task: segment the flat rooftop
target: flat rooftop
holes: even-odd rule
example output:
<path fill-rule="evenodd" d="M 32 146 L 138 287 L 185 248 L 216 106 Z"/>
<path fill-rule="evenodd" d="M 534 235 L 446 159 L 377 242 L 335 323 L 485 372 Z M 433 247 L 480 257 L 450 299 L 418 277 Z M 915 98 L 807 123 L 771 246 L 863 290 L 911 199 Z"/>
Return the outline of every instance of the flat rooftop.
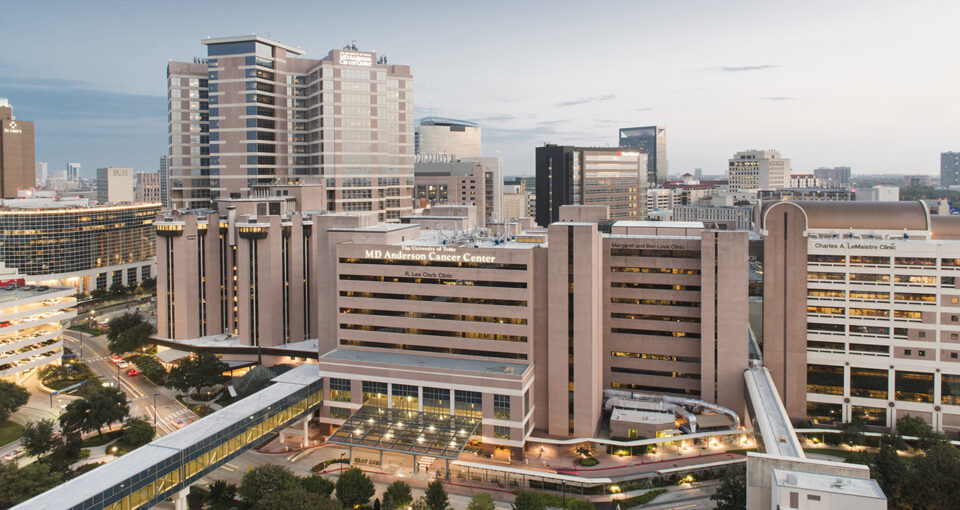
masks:
<path fill-rule="evenodd" d="M 351 350 L 337 348 L 320 357 L 319 361 L 353 361 L 367 363 L 375 363 L 435 369 L 441 369 L 520 376 L 530 367 L 526 364 L 454 358 L 447 358 L 419 355 L 373 351 Z"/>
<path fill-rule="evenodd" d="M 611 421 L 620 421 L 633 423 L 654 424 L 674 424 L 676 419 L 673 413 L 664 413 L 652 411 L 645 411 L 617 408 L 611 413 Z"/>
<path fill-rule="evenodd" d="M 843 476 L 823 474 L 774 468 L 773 473 L 775 484 L 779 487 L 789 487 L 820 492 L 824 492 L 880 499 L 887 499 L 876 481 L 869 478 L 858 478 Z"/>
<path fill-rule="evenodd" d="M 692 221 L 657 221 L 621 220 L 613 223 L 613 227 L 639 227 L 662 228 L 704 228 L 704 224 L 702 222 Z"/>

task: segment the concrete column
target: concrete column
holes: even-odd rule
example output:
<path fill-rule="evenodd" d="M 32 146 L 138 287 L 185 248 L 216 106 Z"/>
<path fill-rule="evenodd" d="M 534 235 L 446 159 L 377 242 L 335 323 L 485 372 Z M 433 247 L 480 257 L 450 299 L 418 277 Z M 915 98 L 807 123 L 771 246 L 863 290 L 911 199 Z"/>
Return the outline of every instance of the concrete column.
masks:
<path fill-rule="evenodd" d="M 393 404 L 392 403 L 392 393 L 393 385 L 392 383 L 388 383 L 387 394 L 387 406 L 388 408 L 392 408 Z"/>
<path fill-rule="evenodd" d="M 419 412 L 423 412 L 423 388 L 422 386 L 418 386 L 418 410 Z"/>
<path fill-rule="evenodd" d="M 190 491 L 190 487 L 188 486 L 183 489 L 174 495 L 174 505 L 175 510 L 188 510 L 187 496 L 189 495 Z"/>
<path fill-rule="evenodd" d="M 309 444 L 308 434 L 309 430 L 309 416 L 304 418 L 303 425 L 303 431 L 302 448 L 306 448 Z"/>

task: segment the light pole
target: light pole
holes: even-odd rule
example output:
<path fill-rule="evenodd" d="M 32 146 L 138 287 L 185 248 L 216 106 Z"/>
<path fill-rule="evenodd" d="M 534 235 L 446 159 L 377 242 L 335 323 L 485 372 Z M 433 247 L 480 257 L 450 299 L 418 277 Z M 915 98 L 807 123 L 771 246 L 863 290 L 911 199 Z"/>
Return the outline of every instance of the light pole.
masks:
<path fill-rule="evenodd" d="M 340 455 L 340 469 L 338 473 L 338 481 L 342 474 L 343 468 L 343 458 L 345 454 L 345 452 L 342 452 Z"/>
<path fill-rule="evenodd" d="M 157 425 L 158 410 L 157 403 L 157 397 L 160 393 L 155 393 L 153 397 L 154 399 L 154 427 L 158 426 Z"/>
<path fill-rule="evenodd" d="M 561 480 L 562 492 L 562 508 L 566 510 L 565 495 L 565 480 Z"/>

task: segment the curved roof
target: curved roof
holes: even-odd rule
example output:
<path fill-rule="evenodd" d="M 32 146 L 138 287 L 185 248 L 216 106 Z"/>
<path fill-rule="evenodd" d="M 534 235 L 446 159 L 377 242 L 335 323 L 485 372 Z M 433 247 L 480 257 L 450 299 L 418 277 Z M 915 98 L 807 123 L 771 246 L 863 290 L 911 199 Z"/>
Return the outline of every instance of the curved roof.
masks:
<path fill-rule="evenodd" d="M 930 219 L 931 223 L 932 237 L 935 239 L 960 239 L 960 216 L 956 215 L 931 215 Z"/>
<path fill-rule="evenodd" d="M 920 201 L 885 202 L 814 201 L 775 201 L 762 204 L 761 214 L 778 204 L 791 204 L 799 207 L 807 214 L 807 228 L 839 229 L 900 230 L 929 231 L 927 210 Z"/>
<path fill-rule="evenodd" d="M 420 121 L 419 125 L 424 126 L 453 126 L 476 127 L 481 127 L 477 123 L 470 121 L 453 119 L 433 116 L 425 117 Z"/>

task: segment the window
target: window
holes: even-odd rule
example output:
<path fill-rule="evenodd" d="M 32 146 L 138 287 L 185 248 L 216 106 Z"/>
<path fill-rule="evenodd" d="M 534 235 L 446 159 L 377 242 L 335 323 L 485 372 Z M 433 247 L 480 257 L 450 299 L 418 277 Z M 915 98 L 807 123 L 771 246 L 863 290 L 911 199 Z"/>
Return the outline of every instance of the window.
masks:
<path fill-rule="evenodd" d="M 510 396 L 495 394 L 494 397 L 494 418 L 502 420 L 510 420 L 511 416 L 510 410 Z"/>
<path fill-rule="evenodd" d="M 960 339 L 960 334 L 956 333 L 951 333 L 950 336 L 951 340 L 956 340 Z"/>
<path fill-rule="evenodd" d="M 371 405 L 381 407 L 387 407 L 387 383 L 383 382 L 378 382 L 362 381 L 362 403 L 365 405 Z"/>
<path fill-rule="evenodd" d="M 912 355 L 912 349 L 905 349 L 904 352 L 905 355 L 910 356 Z"/>
<path fill-rule="evenodd" d="M 860 418 L 866 425 L 886 426 L 886 416 L 887 410 L 884 408 L 880 408 L 861 406 L 852 406 L 851 410 L 853 418 Z"/>
<path fill-rule="evenodd" d="M 418 387 L 413 385 L 393 384 L 391 392 L 392 402 L 392 408 L 417 411 L 419 402 L 418 395 Z"/>
<path fill-rule="evenodd" d="M 945 374 L 941 374 L 941 403 L 949 405 L 960 405 L 960 375 Z M 952 358 L 956 358 L 956 353 L 952 353 Z"/>
<path fill-rule="evenodd" d="M 524 415 L 525 417 L 529 414 L 530 410 L 530 390 L 528 389 L 524 394 Z"/>
<path fill-rule="evenodd" d="M 808 364 L 807 381 L 807 391 L 811 393 L 842 395 L 844 388 L 844 367 L 838 366 L 820 365 Z"/>
<path fill-rule="evenodd" d="M 345 420 L 349 418 L 352 413 L 352 409 L 347 408 L 330 407 L 330 418 L 335 419 L 341 420 Z"/>
<path fill-rule="evenodd" d="M 450 389 L 423 387 L 423 411 L 438 414 L 450 414 Z"/>
<path fill-rule="evenodd" d="M 481 418 L 482 414 L 482 394 L 478 392 L 455 390 L 455 414 L 458 416 L 463 416 L 475 418 Z"/>
<path fill-rule="evenodd" d="M 921 331 L 919 332 L 918 333 L 918 337 L 921 338 L 926 338 L 926 333 L 925 331 Z"/>
<path fill-rule="evenodd" d="M 510 428 L 505 426 L 500 426 L 496 425 L 493 427 L 494 433 L 494 438 L 500 439 L 504 439 L 509 440 L 510 438 Z"/>
<path fill-rule="evenodd" d="M 918 350 L 918 355 L 922 357 L 926 356 L 925 350 Z"/>
<path fill-rule="evenodd" d="M 330 378 L 330 400 L 341 402 L 351 402 L 351 381 L 347 379 Z"/>
<path fill-rule="evenodd" d="M 887 370 L 882 370 L 851 367 L 850 384 L 850 396 L 882 399 L 886 399 L 888 394 L 888 374 Z"/>
<path fill-rule="evenodd" d="M 902 371 L 897 370 L 895 377 L 895 384 L 896 400 L 919 402 L 933 403 L 934 385 L 933 374 L 925 373 Z"/>
<path fill-rule="evenodd" d="M 958 353 L 954 352 L 952 352 L 950 356 L 952 360 L 953 359 L 958 359 Z"/>
<path fill-rule="evenodd" d="M 636 428 L 628 428 L 627 433 L 627 438 L 630 439 L 637 439 L 638 437 L 638 432 Z"/>
<path fill-rule="evenodd" d="M 814 424 L 829 424 L 839 422 L 842 417 L 842 404 L 836 404 L 822 403 L 807 401 L 807 418 L 811 420 Z"/>

